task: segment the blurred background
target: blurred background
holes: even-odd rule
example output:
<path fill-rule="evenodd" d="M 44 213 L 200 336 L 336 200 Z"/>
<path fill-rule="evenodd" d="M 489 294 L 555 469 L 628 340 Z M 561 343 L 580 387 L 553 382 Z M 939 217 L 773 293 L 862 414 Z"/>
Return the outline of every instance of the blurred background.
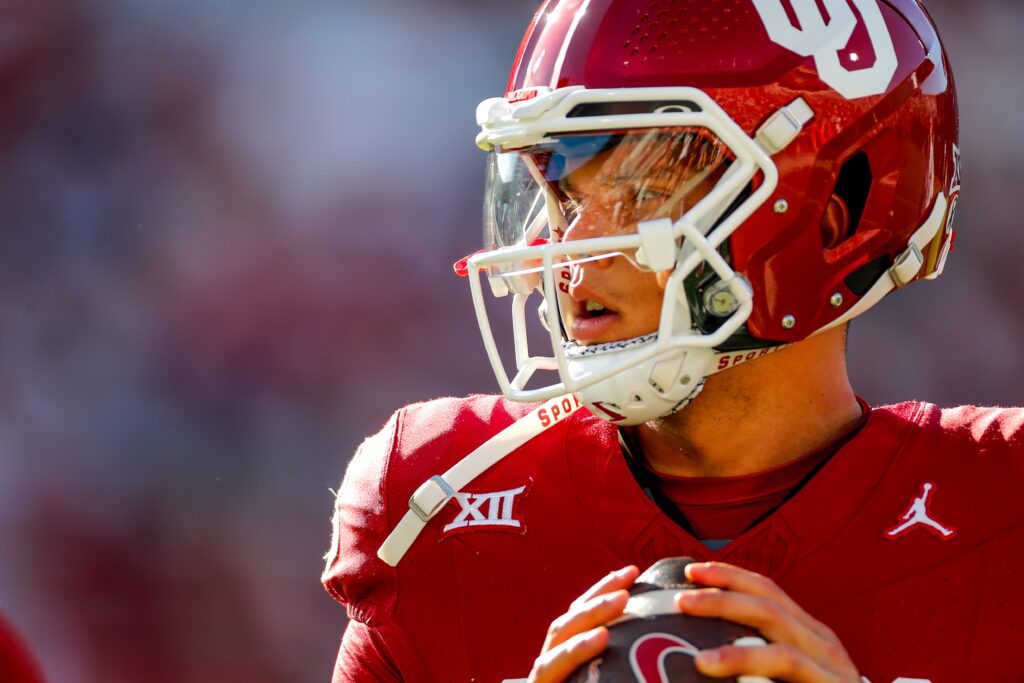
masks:
<path fill-rule="evenodd" d="M 451 262 L 479 247 L 484 156 L 473 146 L 475 105 L 501 92 L 521 34 L 535 9 L 534 0 L 373 0 L 0 0 L 0 611 L 20 627 L 53 683 L 288 682 L 328 680 L 345 614 L 318 585 L 335 487 L 355 446 L 399 405 L 440 395 L 494 390 L 465 283 L 452 276 Z M 854 325 L 850 347 L 856 389 L 872 403 L 923 397 L 942 404 L 1024 402 L 1023 235 L 1013 200 L 1024 185 L 1024 131 L 1015 114 L 1024 110 L 1024 2 L 930 0 L 959 80 L 966 193 L 959 209 L 957 249 L 942 280 L 903 291 Z"/>

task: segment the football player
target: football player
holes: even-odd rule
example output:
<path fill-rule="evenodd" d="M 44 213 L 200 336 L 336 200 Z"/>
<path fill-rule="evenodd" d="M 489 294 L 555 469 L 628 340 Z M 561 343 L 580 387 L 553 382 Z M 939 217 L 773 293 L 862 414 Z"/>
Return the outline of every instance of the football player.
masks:
<path fill-rule="evenodd" d="M 527 31 L 504 96 L 480 104 L 478 145 L 490 153 L 483 251 L 456 265 L 469 281 L 486 349 L 504 396 L 445 399 L 403 408 L 354 456 L 338 497 L 324 583 L 350 614 L 336 666 L 334 681 L 560 681 L 606 646 L 606 623 L 621 615 L 636 570 L 666 556 L 691 555 L 690 580 L 705 588 L 676 596 L 680 611 L 752 625 L 769 641 L 764 648 L 712 648 L 695 657 L 698 669 L 713 677 L 752 675 L 802 683 L 1024 680 L 1024 664 L 1006 652 L 1005 634 L 1019 624 L 1024 604 L 1017 574 L 1024 544 L 1024 510 L 1013 502 L 1024 471 L 1022 410 L 967 408 L 945 410 L 918 402 L 872 408 L 854 394 L 845 368 L 846 324 L 894 290 L 940 274 L 950 251 L 960 183 L 957 110 L 952 73 L 934 24 L 917 0 L 548 0 Z M 508 353 L 491 332 L 491 319 L 504 300 L 511 303 L 514 336 Z"/>

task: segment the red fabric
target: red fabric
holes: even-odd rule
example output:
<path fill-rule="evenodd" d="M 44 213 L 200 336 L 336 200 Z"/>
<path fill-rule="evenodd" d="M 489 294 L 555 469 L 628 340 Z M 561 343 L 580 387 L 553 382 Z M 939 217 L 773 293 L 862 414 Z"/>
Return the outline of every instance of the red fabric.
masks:
<path fill-rule="evenodd" d="M 859 399 L 862 410 L 861 419 L 845 433 L 816 450 L 775 468 L 747 475 L 731 477 L 681 477 L 660 473 L 648 467 L 648 471 L 654 476 L 661 490 L 679 509 L 701 540 L 727 540 L 736 538 L 760 518 L 778 505 L 818 467 L 837 452 L 865 425 L 872 408 L 865 402 Z"/>
<path fill-rule="evenodd" d="M 472 494 L 513 490 L 532 480 L 532 486 L 517 503 L 521 534 L 486 526 L 447 536 L 441 531 L 463 511 L 456 499 L 429 524 L 396 569 L 377 560 L 376 549 L 406 509 L 410 494 L 428 477 L 443 471 L 529 409 L 490 396 L 426 403 L 401 410 L 381 435 L 364 444 L 349 469 L 339 494 L 334 544 L 323 581 L 359 623 L 345 640 L 343 681 L 493 682 L 526 677 L 543 641 L 548 623 L 607 571 L 634 563 L 644 568 L 662 557 L 683 555 L 732 563 L 770 576 L 810 613 L 835 630 L 867 680 L 890 683 L 900 677 L 933 681 L 1024 681 L 1024 662 L 1007 654 L 1006 634 L 1024 629 L 1024 595 L 1018 578 L 1024 554 L 1024 507 L 1017 502 L 1024 477 L 1024 410 L 967 408 L 944 411 L 918 402 L 873 410 L 864 428 L 803 487 L 771 515 L 716 553 L 673 523 L 644 494 L 628 470 L 613 427 L 581 411 L 533 440 L 466 487 Z M 898 526 L 928 483 L 927 513 L 956 533 L 948 539 L 921 524 L 892 539 L 885 534 Z"/>
<path fill-rule="evenodd" d="M 4 618 L 0 616 L 0 683 L 43 683 L 43 678 L 39 668 L 27 647 L 11 626 Z"/>
<path fill-rule="evenodd" d="M 373 629 L 353 619 L 348 625 L 343 637 L 336 662 L 332 683 L 385 683 L 392 681 L 401 680 L 400 675 L 391 662 L 388 654 L 386 645 Z"/>

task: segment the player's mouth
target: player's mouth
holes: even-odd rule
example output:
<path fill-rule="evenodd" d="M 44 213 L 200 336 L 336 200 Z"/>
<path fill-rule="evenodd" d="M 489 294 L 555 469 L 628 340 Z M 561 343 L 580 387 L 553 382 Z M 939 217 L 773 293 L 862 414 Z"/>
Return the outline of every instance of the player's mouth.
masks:
<path fill-rule="evenodd" d="M 582 344 L 599 343 L 613 340 L 608 338 L 610 331 L 621 319 L 619 313 L 607 307 L 604 303 L 592 298 L 589 298 L 575 302 L 575 308 L 571 330 L 572 335 L 576 341 Z"/>

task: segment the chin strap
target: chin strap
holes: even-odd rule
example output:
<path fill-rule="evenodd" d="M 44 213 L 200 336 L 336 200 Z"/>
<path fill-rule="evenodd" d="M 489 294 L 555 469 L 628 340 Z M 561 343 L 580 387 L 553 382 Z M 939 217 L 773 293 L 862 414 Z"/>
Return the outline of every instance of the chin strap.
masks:
<path fill-rule="evenodd" d="M 399 563 L 428 522 L 434 517 L 466 486 L 492 466 L 535 437 L 563 421 L 584 405 L 573 394 L 551 399 L 492 437 L 443 474 L 433 476 L 421 485 L 409 500 L 409 509 L 378 550 L 377 556 L 387 564 L 393 567 Z"/>

